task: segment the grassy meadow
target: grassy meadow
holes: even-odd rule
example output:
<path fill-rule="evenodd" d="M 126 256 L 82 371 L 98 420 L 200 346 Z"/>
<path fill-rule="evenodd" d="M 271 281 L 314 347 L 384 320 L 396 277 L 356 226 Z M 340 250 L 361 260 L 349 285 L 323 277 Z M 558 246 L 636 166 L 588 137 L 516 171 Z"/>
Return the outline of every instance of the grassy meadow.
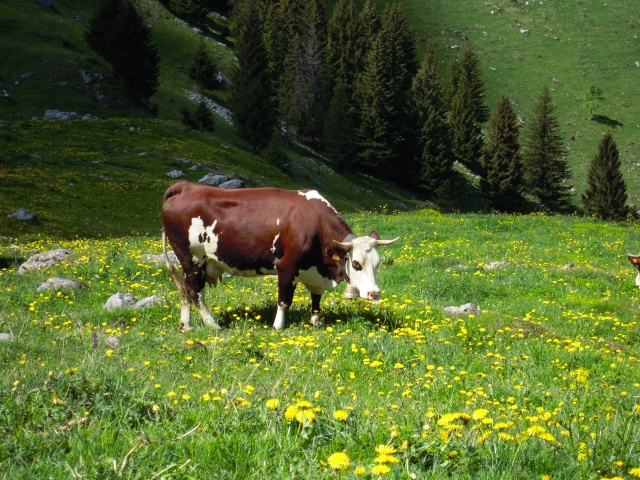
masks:
<path fill-rule="evenodd" d="M 608 224 L 587 219 L 557 216 L 442 215 L 428 209 L 409 213 L 349 214 L 345 217 L 358 234 L 376 228 L 386 238 L 401 236 L 401 241 L 383 249 L 378 279 L 384 297 L 378 304 L 342 299 L 342 286 L 323 297 L 324 327 L 309 327 L 309 295 L 300 286 L 284 332 L 272 331 L 277 286 L 273 278 L 231 279 L 206 292 L 209 303 L 224 328 L 216 333 L 194 318 L 195 330 L 185 335 L 178 331 L 179 307 L 177 293 L 163 266 L 145 262 L 142 255 L 162 252 L 158 235 L 87 240 L 33 235 L 0 239 L 0 332 L 12 334 L 13 340 L 0 343 L 0 476 L 7 478 L 265 478 L 318 478 L 631 479 L 640 477 L 640 358 L 637 290 L 634 270 L 624 256 L 639 250 L 635 223 Z M 163 296 L 168 304 L 141 310 L 103 311 L 104 302 L 115 292 Z M 17 274 L 19 264 L 33 253 L 60 247 L 71 249 L 75 255 L 45 271 Z M 82 281 L 83 289 L 36 292 L 37 287 L 53 275 Z M 443 307 L 476 303 L 483 313 L 459 316 L 443 313 Z M 113 335 L 120 339 L 116 346 L 104 342 Z"/>

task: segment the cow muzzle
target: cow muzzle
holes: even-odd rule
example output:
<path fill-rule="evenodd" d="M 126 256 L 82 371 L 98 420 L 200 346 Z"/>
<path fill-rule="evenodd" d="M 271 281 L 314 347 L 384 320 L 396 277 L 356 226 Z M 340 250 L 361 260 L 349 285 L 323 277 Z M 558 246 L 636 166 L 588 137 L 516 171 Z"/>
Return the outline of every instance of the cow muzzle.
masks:
<path fill-rule="evenodd" d="M 378 302 L 382 293 L 378 290 L 372 290 L 368 291 L 366 295 L 361 295 L 359 289 L 351 284 L 347 284 L 343 293 L 344 298 L 354 299 L 361 298 L 366 299 L 373 303 Z"/>

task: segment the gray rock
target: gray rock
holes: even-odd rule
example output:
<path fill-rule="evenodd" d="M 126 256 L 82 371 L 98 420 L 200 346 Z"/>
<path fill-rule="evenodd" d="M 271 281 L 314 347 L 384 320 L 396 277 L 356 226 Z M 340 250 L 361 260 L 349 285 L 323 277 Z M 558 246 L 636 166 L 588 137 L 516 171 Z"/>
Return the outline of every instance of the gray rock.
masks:
<path fill-rule="evenodd" d="M 198 181 L 198 183 L 206 185 L 214 186 L 218 186 L 225 182 L 229 181 L 230 177 L 223 175 L 207 174 Z"/>
<path fill-rule="evenodd" d="M 2 342 L 13 341 L 13 337 L 11 334 L 5 333 L 0 333 L 0 342 Z"/>
<path fill-rule="evenodd" d="M 120 340 L 117 336 L 109 336 L 105 338 L 105 345 L 110 348 L 113 349 L 117 348 L 119 346 Z"/>
<path fill-rule="evenodd" d="M 120 293 L 116 293 L 109 298 L 105 304 L 104 309 L 108 311 L 112 311 L 118 309 L 124 309 L 131 308 L 135 305 L 137 301 L 132 294 L 128 293 L 124 294 Z"/>
<path fill-rule="evenodd" d="M 71 120 L 77 118 L 79 115 L 75 112 L 65 112 L 53 109 L 51 110 L 46 110 L 44 116 L 41 118 L 44 120 Z"/>
<path fill-rule="evenodd" d="M 173 160 L 184 164 L 187 165 L 191 164 L 191 160 L 187 158 L 179 157 L 175 157 L 177 158 L 173 158 Z"/>
<path fill-rule="evenodd" d="M 77 289 L 75 288 L 80 288 L 83 286 L 81 283 L 71 279 L 67 279 L 58 277 L 51 277 L 36 289 L 38 292 L 50 289 L 54 290 L 58 290 L 66 288 Z"/>
<path fill-rule="evenodd" d="M 458 307 L 454 306 L 445 307 L 443 310 L 446 313 L 452 315 L 464 315 L 477 314 L 481 314 L 480 308 L 474 304 L 468 303 Z"/>
<path fill-rule="evenodd" d="M 64 249 L 57 249 L 47 252 L 39 253 L 31 257 L 19 267 L 18 272 L 20 274 L 41 269 L 46 268 L 58 262 L 63 260 L 74 253 L 72 251 Z"/>
<path fill-rule="evenodd" d="M 218 186 L 219 188 L 228 189 L 235 189 L 244 188 L 245 186 L 244 182 L 241 180 L 237 179 L 233 179 L 222 183 Z"/>
<path fill-rule="evenodd" d="M 181 177 L 185 175 L 185 172 L 181 170 L 174 170 L 170 172 L 167 175 L 172 178 L 177 178 Z"/>
<path fill-rule="evenodd" d="M 135 303 L 132 308 L 135 310 L 139 310 L 145 308 L 147 308 L 158 305 L 165 305 L 166 301 L 162 298 L 156 295 L 147 297 Z"/>
<path fill-rule="evenodd" d="M 13 213 L 8 215 L 8 218 L 12 218 L 18 220 L 24 221 L 28 221 L 36 219 L 36 215 L 34 213 L 30 212 L 23 208 L 19 209 Z"/>
<path fill-rule="evenodd" d="M 506 267 L 510 264 L 507 262 L 500 261 L 498 262 L 491 262 L 483 267 L 485 268 L 483 269 L 490 270 L 501 269 Z"/>
<path fill-rule="evenodd" d="M 82 120 L 85 120 L 98 119 L 98 117 L 92 114 L 85 114 L 82 118 Z"/>
<path fill-rule="evenodd" d="M 143 254 L 141 257 L 141 261 L 154 264 L 160 265 L 164 265 L 165 261 L 163 254 L 159 254 L 155 255 L 151 254 Z M 171 250 L 167 251 L 167 256 L 170 262 L 175 266 L 179 265 L 179 261 L 175 253 Z"/>

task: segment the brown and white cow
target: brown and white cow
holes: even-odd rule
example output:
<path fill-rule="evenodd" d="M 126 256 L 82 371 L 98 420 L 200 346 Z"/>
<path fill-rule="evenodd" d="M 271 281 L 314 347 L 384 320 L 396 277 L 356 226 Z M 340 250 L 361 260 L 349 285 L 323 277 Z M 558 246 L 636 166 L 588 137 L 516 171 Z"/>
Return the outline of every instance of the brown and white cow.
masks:
<path fill-rule="evenodd" d="M 630 262 L 638 269 L 638 272 L 635 280 L 636 286 L 640 287 L 640 255 L 627 254 L 627 257 Z"/>
<path fill-rule="evenodd" d="M 295 191 L 267 188 L 228 190 L 181 181 L 174 184 L 165 192 L 162 209 L 163 233 L 163 246 L 167 267 L 180 291 L 181 313 L 180 320 L 183 331 L 191 330 L 191 300 L 195 303 L 205 324 L 218 328 L 205 303 L 203 290 L 206 283 L 215 285 L 223 274 L 241 276 L 278 275 L 277 312 L 273 326 L 277 331 L 285 328 L 285 314 L 292 302 L 296 285 L 302 282 L 311 293 L 312 305 L 311 323 L 315 325 L 320 321 L 320 301 L 322 293 L 346 279 L 359 292 L 359 296 L 374 302 L 380 298 L 380 289 L 376 282 L 376 271 L 380 262 L 377 246 L 392 244 L 398 240 L 382 240 L 374 230 L 369 236 L 357 237 L 335 209 L 316 191 Z M 182 279 L 166 255 L 166 240 L 167 236 L 183 269 Z"/>

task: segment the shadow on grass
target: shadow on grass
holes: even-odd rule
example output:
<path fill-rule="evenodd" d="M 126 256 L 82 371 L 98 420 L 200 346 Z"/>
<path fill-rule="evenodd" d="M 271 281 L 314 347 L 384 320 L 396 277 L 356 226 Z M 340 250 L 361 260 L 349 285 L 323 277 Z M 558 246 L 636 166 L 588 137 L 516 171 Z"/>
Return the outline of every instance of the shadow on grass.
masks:
<path fill-rule="evenodd" d="M 598 123 L 606 125 L 610 127 L 624 127 L 623 123 L 620 122 L 616 120 L 610 118 L 604 115 L 594 115 L 592 119 L 594 121 Z"/>
<path fill-rule="evenodd" d="M 356 300 L 342 305 L 336 305 L 333 309 L 320 311 L 323 322 L 318 328 L 323 328 L 341 323 L 348 325 L 352 322 L 369 327 L 377 327 L 384 324 L 388 330 L 392 330 L 402 323 L 402 319 L 398 317 L 392 312 L 383 308 L 364 308 L 369 302 Z M 311 309 L 303 306 L 298 307 L 294 305 L 286 314 L 286 328 L 293 326 L 301 327 L 310 324 L 311 314 Z M 217 320 L 222 328 L 233 328 L 237 323 L 249 318 L 244 309 L 239 307 L 219 314 Z M 274 305 L 251 309 L 251 319 L 259 318 L 258 323 L 268 327 L 272 327 L 278 308 Z"/>

